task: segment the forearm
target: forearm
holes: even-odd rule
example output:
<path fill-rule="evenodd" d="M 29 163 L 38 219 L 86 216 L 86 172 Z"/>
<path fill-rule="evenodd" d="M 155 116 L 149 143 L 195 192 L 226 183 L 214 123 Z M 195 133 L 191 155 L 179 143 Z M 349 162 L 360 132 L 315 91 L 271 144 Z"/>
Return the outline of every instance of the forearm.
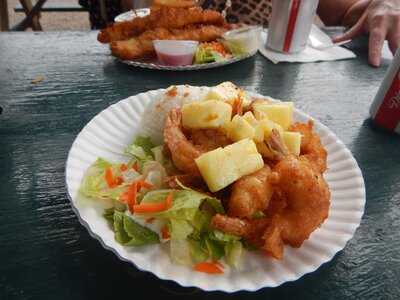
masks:
<path fill-rule="evenodd" d="M 318 7 L 318 12 L 317 10 L 319 16 L 325 24 L 330 26 L 335 25 L 342 25 L 347 12 L 349 8 L 355 4 L 355 3 L 361 1 L 365 0 L 320 0 Z"/>

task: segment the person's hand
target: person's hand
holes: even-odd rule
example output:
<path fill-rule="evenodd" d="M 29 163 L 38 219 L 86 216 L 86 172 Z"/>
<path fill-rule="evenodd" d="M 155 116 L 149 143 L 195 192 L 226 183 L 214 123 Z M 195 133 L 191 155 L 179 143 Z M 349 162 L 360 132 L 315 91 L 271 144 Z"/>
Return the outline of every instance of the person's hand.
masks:
<path fill-rule="evenodd" d="M 360 17 L 348 31 L 342 35 L 333 39 L 334 43 L 351 39 L 363 33 L 369 33 L 369 61 L 372 66 L 379 67 L 381 60 L 381 53 L 384 41 L 386 38 L 388 41 L 389 47 L 394 56 L 396 50 L 400 45 L 400 0 L 360 0 L 350 7 L 344 18 L 344 22 L 346 23 L 346 18 L 350 19 L 358 14 Z M 359 13 L 360 9 L 362 12 L 361 17 Z"/>

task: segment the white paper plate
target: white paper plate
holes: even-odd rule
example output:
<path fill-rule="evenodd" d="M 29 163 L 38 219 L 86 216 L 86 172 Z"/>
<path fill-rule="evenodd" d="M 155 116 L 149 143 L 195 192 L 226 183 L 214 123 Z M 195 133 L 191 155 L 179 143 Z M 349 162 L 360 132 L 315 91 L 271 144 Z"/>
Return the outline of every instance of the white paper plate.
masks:
<path fill-rule="evenodd" d="M 148 69 L 165 70 L 172 71 L 185 71 L 196 70 L 209 69 L 223 66 L 231 64 L 246 59 L 255 55 L 257 51 L 247 54 L 222 61 L 202 64 L 195 64 L 183 66 L 173 66 L 163 65 L 155 63 L 144 62 L 128 60 L 119 60 L 123 63 L 131 66 L 143 68 Z"/>
<path fill-rule="evenodd" d="M 275 287 L 285 282 L 295 280 L 315 270 L 322 264 L 331 260 L 337 252 L 343 249 L 359 225 L 363 214 L 365 201 L 365 189 L 362 174 L 354 158 L 342 142 L 326 127 L 315 120 L 315 128 L 328 152 L 328 171 L 324 174 L 331 190 L 331 205 L 328 219 L 311 236 L 298 250 L 285 245 L 284 258 L 280 261 L 265 257 L 264 255 L 246 252 L 243 258 L 241 270 L 228 269 L 223 275 L 209 275 L 192 271 L 190 268 L 172 264 L 165 246 L 157 245 L 139 248 L 123 247 L 114 240 L 114 234 L 101 215 L 102 209 L 96 206 L 94 201 L 79 201 L 78 190 L 85 171 L 99 156 L 116 162 L 127 158 L 119 155 L 138 133 L 156 133 L 163 124 L 164 113 L 173 106 L 179 105 L 181 101 L 166 99 L 162 101 L 162 105 L 156 105 L 164 95 L 165 90 L 155 90 L 133 96 L 112 105 L 93 118 L 78 135 L 71 147 L 66 165 L 66 183 L 72 206 L 80 221 L 94 238 L 98 239 L 105 248 L 111 250 L 122 260 L 130 262 L 140 269 L 151 272 L 162 279 L 172 280 L 183 286 L 194 286 L 208 291 L 217 290 L 228 292 L 243 290 L 253 291 L 265 287 Z M 196 92 L 185 98 L 185 102 L 194 100 L 199 92 L 204 92 L 206 88 L 190 88 L 186 86 L 179 86 L 179 95 L 183 95 L 188 90 Z M 295 109 L 295 120 L 306 121 L 311 117 Z M 161 140 L 161 133 L 153 137 L 157 140 Z"/>

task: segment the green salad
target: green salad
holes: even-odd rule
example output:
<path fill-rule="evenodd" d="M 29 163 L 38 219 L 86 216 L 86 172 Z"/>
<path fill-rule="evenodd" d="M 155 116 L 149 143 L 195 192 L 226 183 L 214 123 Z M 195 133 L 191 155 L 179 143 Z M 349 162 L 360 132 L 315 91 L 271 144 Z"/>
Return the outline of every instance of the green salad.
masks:
<path fill-rule="evenodd" d="M 171 258 L 173 262 L 190 266 L 199 271 L 214 274 L 223 273 L 222 264 L 217 261 L 224 258 L 224 262 L 230 266 L 237 267 L 239 263 L 243 246 L 239 237 L 220 232 L 210 227 L 211 218 L 216 214 L 225 214 L 224 208 L 219 200 L 206 194 L 194 190 L 183 185 L 177 180 L 177 188 L 171 189 L 166 183 L 166 179 L 176 171 L 172 162 L 163 153 L 163 146 L 155 146 L 149 137 L 138 136 L 126 149 L 129 160 L 125 162 L 111 162 L 99 157 L 88 169 L 81 184 L 80 193 L 85 196 L 94 200 L 104 200 L 111 204 L 109 208 L 105 209 L 103 215 L 114 232 L 115 240 L 126 247 L 138 247 L 160 243 L 165 243 L 169 246 Z"/>

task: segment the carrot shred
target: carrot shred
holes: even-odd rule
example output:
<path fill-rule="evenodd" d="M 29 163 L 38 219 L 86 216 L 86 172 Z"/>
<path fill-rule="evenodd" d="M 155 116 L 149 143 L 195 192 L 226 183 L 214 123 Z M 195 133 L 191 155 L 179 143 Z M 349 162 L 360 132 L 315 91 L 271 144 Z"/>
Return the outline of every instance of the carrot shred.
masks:
<path fill-rule="evenodd" d="M 109 188 L 111 188 L 115 187 L 115 184 L 112 171 L 111 167 L 107 167 L 109 168 L 106 168 L 105 173 L 105 179 Z"/>
<path fill-rule="evenodd" d="M 164 202 L 161 202 L 157 203 L 142 203 L 139 205 L 134 205 L 133 207 L 133 211 L 136 213 L 151 213 L 158 212 L 166 210 L 166 203 Z"/>
<path fill-rule="evenodd" d="M 132 210 L 136 213 L 149 213 L 160 212 L 166 210 L 168 210 L 172 205 L 173 195 L 171 191 L 166 198 L 165 201 L 156 203 L 142 203 L 139 205 L 134 205 Z"/>
<path fill-rule="evenodd" d="M 123 163 L 122 165 L 121 163 L 120 169 L 123 173 L 125 171 L 129 168 L 128 167 L 127 165 Z"/>
<path fill-rule="evenodd" d="M 135 204 L 136 206 L 137 188 L 137 182 L 133 182 L 128 188 L 127 191 L 120 196 L 120 200 L 128 205 L 129 210 L 133 213 L 133 208 Z"/>
<path fill-rule="evenodd" d="M 123 182 L 123 178 L 119 176 L 115 178 L 114 181 L 114 186 L 117 186 L 122 184 Z"/>
<path fill-rule="evenodd" d="M 214 261 L 213 263 L 214 263 L 218 266 L 223 269 L 224 267 L 224 265 L 218 261 Z"/>
<path fill-rule="evenodd" d="M 172 205 L 173 195 L 173 194 L 171 191 L 166 198 L 165 203 L 168 210 Z"/>
<path fill-rule="evenodd" d="M 164 225 L 161 230 L 161 235 L 163 239 L 169 239 L 170 237 L 169 229 L 167 225 Z"/>
<path fill-rule="evenodd" d="M 137 161 L 132 165 L 132 168 L 137 172 L 139 172 L 139 167 Z"/>
<path fill-rule="evenodd" d="M 129 187 L 128 192 L 128 202 L 127 202 L 130 212 L 133 213 L 134 211 L 134 206 L 136 205 L 137 189 L 137 182 L 135 182 Z"/>
<path fill-rule="evenodd" d="M 223 271 L 217 263 L 207 262 L 202 262 L 197 264 L 193 267 L 195 271 L 211 274 L 221 274 L 225 273 Z"/>
<path fill-rule="evenodd" d="M 141 181 L 138 181 L 138 190 L 139 192 L 142 187 L 148 189 L 155 187 L 151 184 L 143 180 L 139 180 Z"/>

